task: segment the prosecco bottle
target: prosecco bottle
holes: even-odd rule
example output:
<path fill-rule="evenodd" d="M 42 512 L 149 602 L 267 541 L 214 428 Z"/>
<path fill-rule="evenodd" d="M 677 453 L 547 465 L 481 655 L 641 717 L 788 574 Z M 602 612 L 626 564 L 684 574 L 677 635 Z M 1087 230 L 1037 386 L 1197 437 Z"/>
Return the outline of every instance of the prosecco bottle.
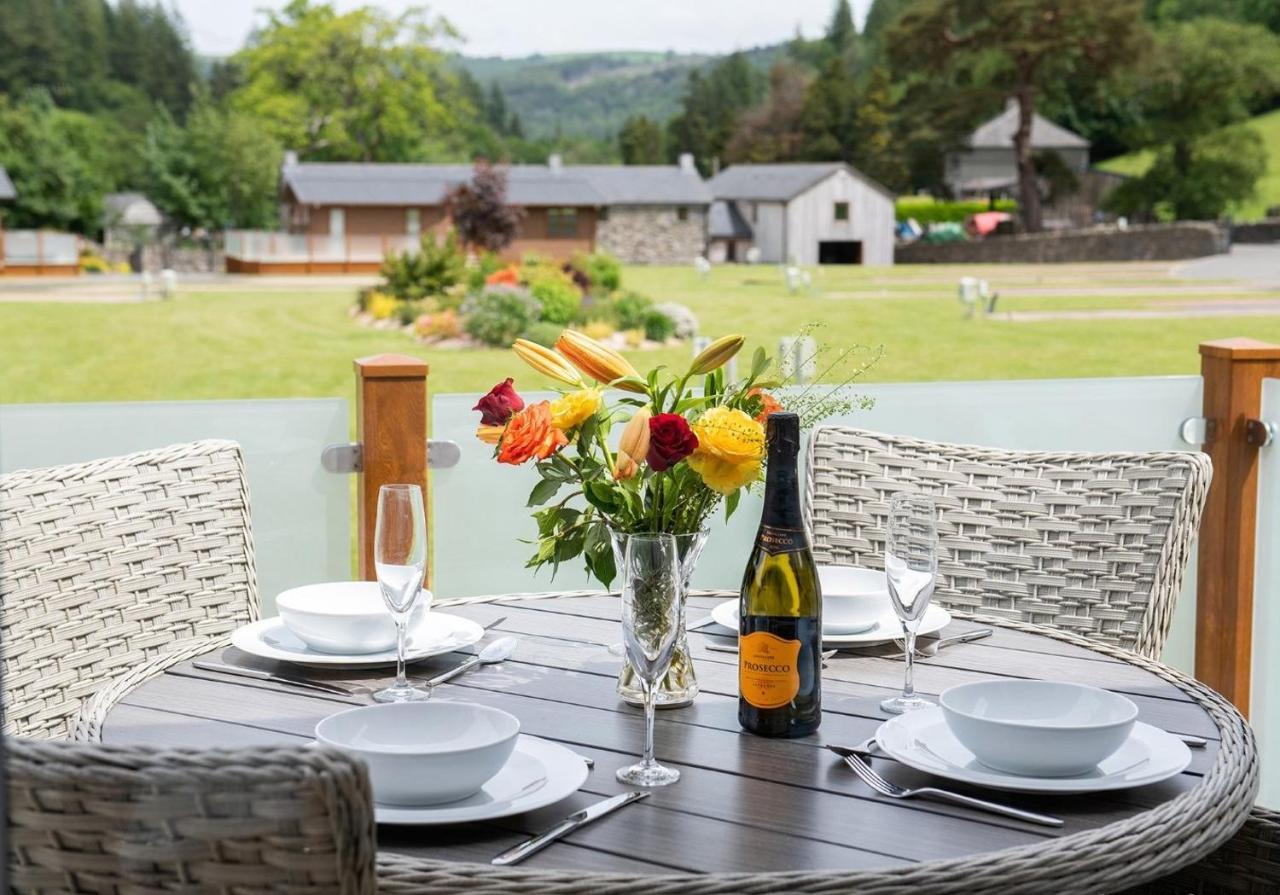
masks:
<path fill-rule="evenodd" d="M 775 412 L 767 417 L 768 461 L 763 513 L 756 540 L 744 574 L 739 609 L 739 723 L 746 731 L 768 737 L 801 737 L 816 731 L 820 722 L 821 668 L 821 595 L 816 569 L 801 517 L 797 469 L 800 434 L 799 418 L 795 413 Z"/>

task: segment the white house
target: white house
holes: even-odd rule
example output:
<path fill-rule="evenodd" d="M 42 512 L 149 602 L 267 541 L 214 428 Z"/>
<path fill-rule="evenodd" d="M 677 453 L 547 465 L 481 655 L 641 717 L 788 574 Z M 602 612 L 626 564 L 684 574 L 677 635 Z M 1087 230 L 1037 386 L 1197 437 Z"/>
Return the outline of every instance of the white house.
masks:
<path fill-rule="evenodd" d="M 895 218 L 893 193 L 843 162 L 732 165 L 709 181 L 714 201 L 709 217 L 708 257 L 716 262 L 745 260 L 748 249 L 757 249 L 761 263 L 889 265 L 893 263 Z"/>
<path fill-rule="evenodd" d="M 980 196 L 996 193 L 1012 193 L 1016 188 L 1018 177 L 1013 140 L 1019 123 L 1019 110 L 1016 100 L 1010 99 L 1002 113 L 981 125 L 967 137 L 962 148 L 946 154 L 945 181 L 956 196 Z M 1035 153 L 1054 151 L 1069 169 L 1079 176 L 1088 169 L 1090 143 L 1083 137 L 1035 113 L 1032 120 L 1031 145 Z"/>

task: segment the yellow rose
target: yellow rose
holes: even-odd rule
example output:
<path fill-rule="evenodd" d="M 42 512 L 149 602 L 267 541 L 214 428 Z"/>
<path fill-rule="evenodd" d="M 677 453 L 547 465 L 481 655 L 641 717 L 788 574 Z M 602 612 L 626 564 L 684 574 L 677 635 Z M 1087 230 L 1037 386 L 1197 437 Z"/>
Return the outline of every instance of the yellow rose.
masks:
<path fill-rule="evenodd" d="M 595 389 L 583 389 L 563 396 L 551 402 L 550 408 L 552 425 L 562 431 L 567 431 L 579 425 L 599 409 L 601 402 L 601 393 Z"/>
<path fill-rule="evenodd" d="M 764 449 L 764 431 L 762 425 L 740 410 L 716 406 L 704 414 L 690 426 L 698 440 L 698 447 L 688 459 L 689 466 L 701 476 L 706 486 L 726 496 L 759 477 Z"/>

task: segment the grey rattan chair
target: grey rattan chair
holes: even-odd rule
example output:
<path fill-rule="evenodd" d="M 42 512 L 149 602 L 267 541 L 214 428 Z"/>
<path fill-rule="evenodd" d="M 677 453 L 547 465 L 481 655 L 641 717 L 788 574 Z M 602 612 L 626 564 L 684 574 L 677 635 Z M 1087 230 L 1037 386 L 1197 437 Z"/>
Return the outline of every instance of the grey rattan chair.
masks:
<path fill-rule="evenodd" d="M 80 464 L 16 472 L 0 477 L 0 633 L 4 643 L 5 733 L 25 736 L 97 739 L 99 721 L 116 698 L 147 677 L 180 660 L 212 649 L 237 627 L 258 618 L 259 611 L 245 470 L 239 446 L 229 441 L 202 441 Z"/>
<path fill-rule="evenodd" d="M 1280 891 L 1280 812 L 1256 808 L 1240 830 L 1228 843 L 1201 861 L 1169 877 L 1130 891 L 1124 895 L 1274 895 Z"/>
<path fill-rule="evenodd" d="M 13 892 L 208 893 L 333 893 L 337 895 L 371 895 L 376 891 L 375 832 L 368 778 L 361 763 L 340 753 L 318 749 L 257 748 L 252 750 L 169 751 L 13 738 L 8 739 L 9 887 Z"/>
<path fill-rule="evenodd" d="M 815 429 L 810 444 L 805 508 L 819 562 L 883 568 L 883 525 L 891 495 L 905 490 L 933 494 L 940 508 L 940 581 L 934 600 L 955 611 L 1060 629 L 1156 658 L 1164 645 L 1211 478 L 1211 464 L 1204 454 L 1188 452 L 1134 453 L 1039 452 L 1000 450 L 928 441 L 830 425 Z"/>

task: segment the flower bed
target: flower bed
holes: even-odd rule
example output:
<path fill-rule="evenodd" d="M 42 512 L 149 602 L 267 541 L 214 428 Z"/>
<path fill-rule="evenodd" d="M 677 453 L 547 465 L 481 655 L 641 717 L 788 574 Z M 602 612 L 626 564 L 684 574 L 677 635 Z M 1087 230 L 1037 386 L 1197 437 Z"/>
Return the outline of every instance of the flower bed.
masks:
<path fill-rule="evenodd" d="M 424 236 L 419 251 L 391 254 L 385 261 L 379 286 L 360 291 L 352 314 L 361 325 L 402 330 L 417 341 L 444 348 L 506 347 L 519 338 L 550 347 L 566 327 L 576 329 L 613 348 L 646 349 L 693 338 L 698 332 L 698 320 L 688 308 L 672 302 L 659 303 L 622 287 L 621 268 L 617 260 L 604 253 L 579 254 L 565 264 L 531 255 L 518 264 L 505 264 L 491 253 L 467 256 L 451 231 L 440 243 L 431 235 Z"/>

